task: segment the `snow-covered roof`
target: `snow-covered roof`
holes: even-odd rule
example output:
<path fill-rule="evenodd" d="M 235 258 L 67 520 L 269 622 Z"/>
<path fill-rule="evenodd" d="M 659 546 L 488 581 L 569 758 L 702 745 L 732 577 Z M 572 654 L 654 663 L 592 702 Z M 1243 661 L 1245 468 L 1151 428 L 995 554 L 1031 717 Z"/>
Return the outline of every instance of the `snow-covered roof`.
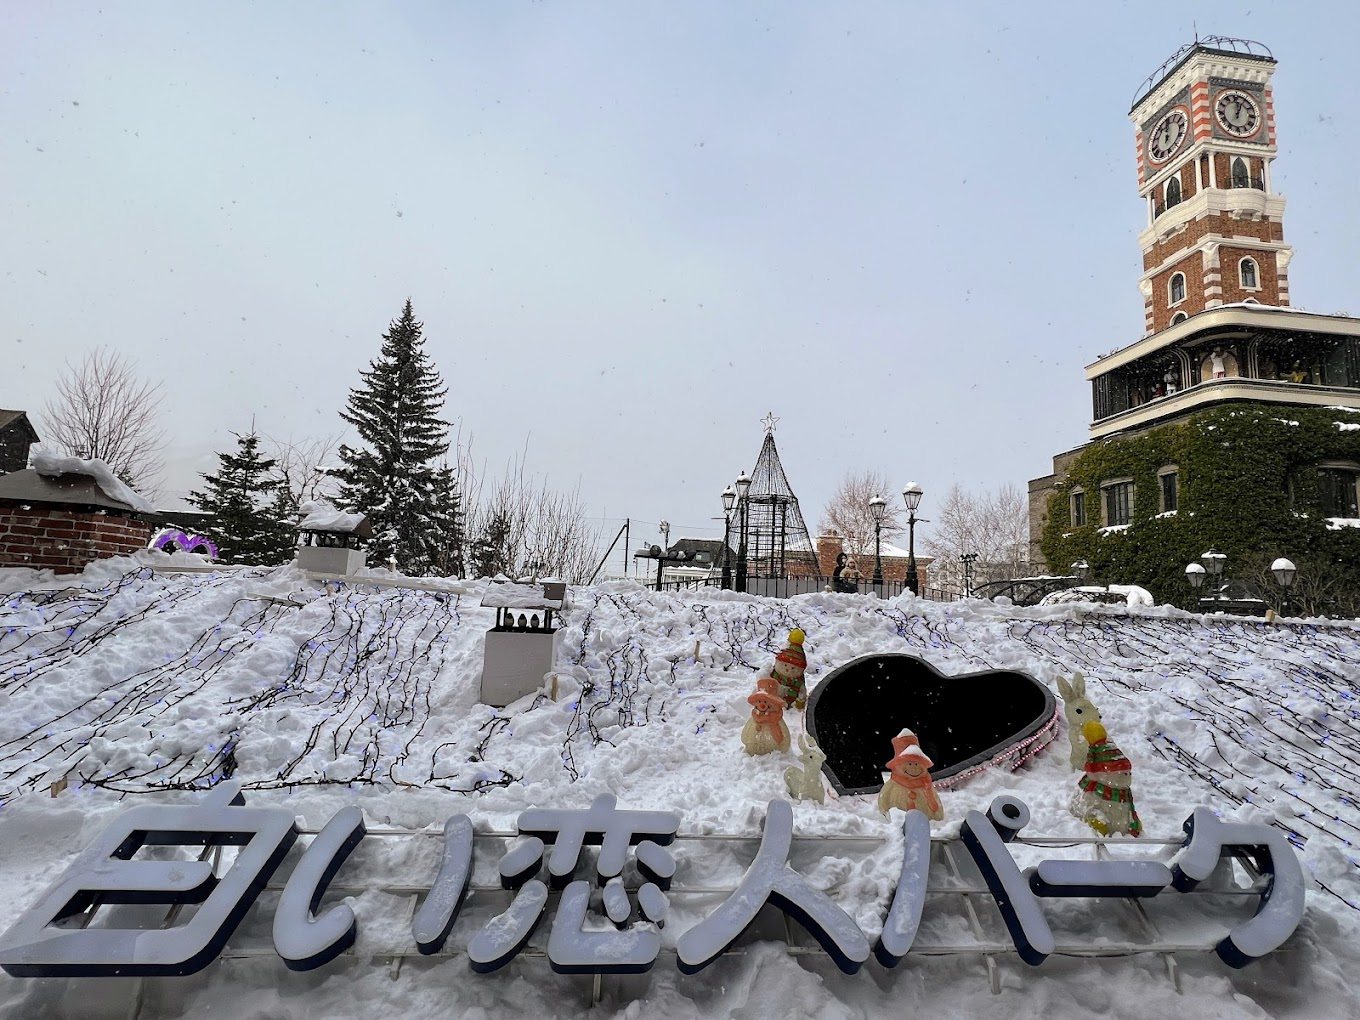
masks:
<path fill-rule="evenodd" d="M 522 609 L 562 609 L 563 597 L 547 598 L 543 584 L 507 582 L 488 585 L 481 603 L 483 607 Z"/>
<path fill-rule="evenodd" d="M 880 544 L 881 556 L 885 558 L 896 558 L 907 559 L 912 554 L 909 550 L 884 539 Z M 842 539 L 843 550 L 851 555 L 871 557 L 875 555 L 875 548 L 871 539 L 864 548 L 853 548 Z M 933 557 L 917 553 L 916 557 L 918 563 L 927 564 L 933 561 Z M 819 540 L 823 538 L 836 538 L 841 536 L 819 536 Z"/>
<path fill-rule="evenodd" d="M 77 474 L 91 477 L 102 492 L 111 499 L 121 503 L 140 513 L 154 513 L 154 506 L 147 500 L 117 477 L 107 463 L 99 459 L 83 459 L 73 456 L 50 453 L 39 448 L 33 450 L 31 458 L 33 467 L 41 476 L 54 477 L 66 474 Z"/>
<path fill-rule="evenodd" d="M 318 500 L 305 503 L 299 508 L 304 515 L 296 530 L 303 531 L 324 532 L 348 534 L 359 534 L 363 537 L 367 522 L 366 515 L 341 511 L 326 501 Z"/>
<path fill-rule="evenodd" d="M 0 487 L 0 498 L 38 502 L 73 504 L 137 513 L 150 514 L 155 512 L 152 504 L 117 478 L 107 464 L 97 459 L 88 460 L 33 450 L 33 469 L 6 474 Z"/>

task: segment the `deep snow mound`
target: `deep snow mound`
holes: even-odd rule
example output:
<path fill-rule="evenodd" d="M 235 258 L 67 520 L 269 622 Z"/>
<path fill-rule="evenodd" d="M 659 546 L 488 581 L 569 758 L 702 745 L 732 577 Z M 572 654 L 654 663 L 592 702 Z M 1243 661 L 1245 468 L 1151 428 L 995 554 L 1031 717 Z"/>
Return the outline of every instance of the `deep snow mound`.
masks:
<path fill-rule="evenodd" d="M 1082 671 L 1112 733 L 1135 761 L 1140 810 L 1150 830 L 1178 827 L 1185 803 L 1211 802 L 1227 812 L 1265 813 L 1301 848 L 1323 890 L 1360 909 L 1354 841 L 1360 834 L 1360 814 L 1350 793 L 1360 785 L 1360 631 L 1353 626 L 1194 617 L 1172 610 L 1019 609 L 978 602 L 937 604 L 908 597 L 884 602 L 860 596 L 814 595 L 779 601 L 715 592 L 656 593 L 625 583 L 576 590 L 562 615 L 557 701 L 540 692 L 500 711 L 477 702 L 482 640 L 494 613 L 480 607 L 481 584 L 459 584 L 444 592 L 313 583 L 294 570 L 165 575 L 126 560 L 123 573 L 95 570 L 71 582 L 31 585 L 0 595 L 0 796 L 7 803 L 58 784 L 123 793 L 207 788 L 230 776 L 254 790 L 311 788 L 435 790 L 490 799 L 485 806 L 509 812 L 559 790 L 608 791 L 681 810 L 703 803 L 716 821 L 745 818 L 752 799 L 781 793 L 779 772 L 742 756 L 737 740 L 755 670 L 768 663 L 794 626 L 806 631 L 810 686 L 835 666 L 867 653 L 907 652 L 924 657 L 946 675 L 998 668 L 1023 670 L 1052 686 L 1059 675 Z M 1076 824 L 1062 811 L 1070 786 L 1062 744 L 1023 775 L 995 780 L 1022 790 L 1049 831 Z M 712 789 L 720 776 L 737 781 L 726 794 Z"/>

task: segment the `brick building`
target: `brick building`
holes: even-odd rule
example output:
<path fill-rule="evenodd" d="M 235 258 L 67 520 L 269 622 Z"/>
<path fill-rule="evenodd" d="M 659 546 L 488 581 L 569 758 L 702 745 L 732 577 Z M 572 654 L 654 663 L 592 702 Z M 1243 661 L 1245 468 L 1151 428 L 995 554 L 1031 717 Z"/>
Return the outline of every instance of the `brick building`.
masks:
<path fill-rule="evenodd" d="M 152 529 L 136 507 L 106 494 L 93 476 L 68 472 L 48 476 L 30 468 L 0 476 L 0 567 L 29 567 L 63 573 L 79 572 L 96 559 L 132 553 L 146 546 Z"/>
<path fill-rule="evenodd" d="M 867 549 L 847 549 L 843 538 L 838 535 L 824 535 L 816 537 L 817 563 L 821 577 L 828 578 L 833 577 L 838 553 L 845 552 L 854 557 L 861 574 L 861 584 L 868 583 L 873 576 L 875 565 L 875 549 L 871 543 Z M 884 582 L 899 583 L 905 581 L 908 575 L 909 551 L 885 540 L 879 545 Z M 932 557 L 919 555 L 915 557 L 919 592 L 924 592 L 927 587 L 927 576 Z"/>
<path fill-rule="evenodd" d="M 1271 169 L 1278 150 L 1272 80 L 1277 62 L 1260 43 L 1213 36 L 1182 47 L 1145 81 L 1129 114 L 1134 126 L 1138 192 L 1148 216 L 1139 240 L 1143 255 L 1144 335 L 1136 342 L 1101 357 L 1085 369 L 1093 391 L 1089 443 L 1054 456 L 1052 473 L 1029 482 L 1031 563 L 1044 567 L 1040 542 L 1055 493 L 1066 492 L 1070 527 L 1120 528 L 1133 522 L 1133 479 L 1109 477 L 1090 493 L 1067 486 L 1069 468 L 1097 444 L 1134 438 L 1225 403 L 1265 403 L 1281 407 L 1360 408 L 1360 322 L 1344 315 L 1320 315 L 1289 307 L 1288 269 L 1292 254 L 1283 232 L 1284 197 L 1274 190 Z M 1321 464 L 1341 511 L 1360 495 L 1360 464 Z M 1167 463 L 1157 470 L 1158 512 L 1176 513 L 1180 482 L 1178 465 Z"/>

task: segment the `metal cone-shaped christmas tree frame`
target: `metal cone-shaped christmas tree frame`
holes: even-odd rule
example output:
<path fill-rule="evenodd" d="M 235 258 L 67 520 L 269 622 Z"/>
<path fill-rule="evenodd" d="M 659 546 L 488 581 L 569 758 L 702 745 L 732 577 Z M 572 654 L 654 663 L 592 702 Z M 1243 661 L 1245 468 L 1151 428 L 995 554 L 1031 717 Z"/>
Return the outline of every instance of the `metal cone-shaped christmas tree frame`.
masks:
<path fill-rule="evenodd" d="M 738 528 L 738 566 L 745 579 L 783 579 L 793 575 L 815 575 L 818 571 L 815 549 L 795 495 L 784 471 L 774 439 L 775 418 L 772 412 L 763 420 L 765 435 L 748 490 L 737 502 L 734 520 Z"/>

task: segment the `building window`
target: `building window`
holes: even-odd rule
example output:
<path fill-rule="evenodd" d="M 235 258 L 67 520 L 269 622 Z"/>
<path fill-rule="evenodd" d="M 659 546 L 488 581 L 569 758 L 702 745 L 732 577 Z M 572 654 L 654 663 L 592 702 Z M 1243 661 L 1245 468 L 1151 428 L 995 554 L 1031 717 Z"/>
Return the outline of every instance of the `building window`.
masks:
<path fill-rule="evenodd" d="M 1182 190 L 1179 178 L 1174 176 L 1166 183 L 1165 200 L 1165 206 L 1168 210 L 1182 201 Z"/>
<path fill-rule="evenodd" d="M 1248 290 L 1255 290 L 1259 289 L 1257 266 L 1253 259 L 1248 257 L 1241 260 L 1239 264 L 1239 275 L 1242 287 Z"/>
<path fill-rule="evenodd" d="M 1178 470 L 1174 468 L 1162 469 L 1158 476 L 1161 513 L 1178 511 Z"/>
<path fill-rule="evenodd" d="M 1186 297 L 1186 279 L 1184 273 L 1174 273 L 1169 283 L 1169 303 L 1174 306 L 1184 301 Z"/>
<path fill-rule="evenodd" d="M 1070 510 L 1072 525 L 1077 528 L 1086 525 L 1087 521 L 1085 498 L 1084 490 L 1074 490 L 1070 497 Z"/>
<path fill-rule="evenodd" d="M 1250 177 L 1246 161 L 1241 157 L 1237 157 L 1232 161 L 1231 168 L 1231 187 L 1236 188 L 1246 188 L 1250 186 Z"/>
<path fill-rule="evenodd" d="M 1187 319 L 1188 315 L 1183 310 L 1174 314 L 1171 319 L 1171 324 L 1174 325 Z"/>
<path fill-rule="evenodd" d="M 1105 526 L 1128 525 L 1131 521 L 1131 514 L 1133 502 L 1133 485 L 1131 481 L 1121 481 L 1105 485 L 1103 489 L 1105 504 Z"/>
<path fill-rule="evenodd" d="M 1360 517 L 1360 469 L 1349 467 L 1324 467 L 1319 469 L 1320 508 L 1324 517 L 1356 519 Z"/>

